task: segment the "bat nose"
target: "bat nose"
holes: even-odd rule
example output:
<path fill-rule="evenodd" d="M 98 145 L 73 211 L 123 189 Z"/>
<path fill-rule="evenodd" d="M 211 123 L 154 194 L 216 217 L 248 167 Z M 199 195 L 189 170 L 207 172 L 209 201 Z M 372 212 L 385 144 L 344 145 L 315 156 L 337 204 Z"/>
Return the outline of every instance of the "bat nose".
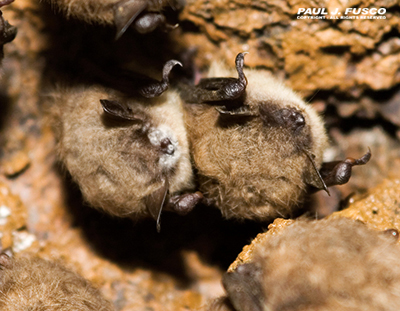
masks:
<path fill-rule="evenodd" d="M 162 152 L 166 154 L 170 155 L 174 154 L 175 150 L 175 148 L 173 144 L 171 142 L 169 138 L 163 138 L 160 143 L 160 147 Z"/>
<path fill-rule="evenodd" d="M 293 127 L 297 128 L 305 125 L 305 120 L 302 114 L 296 111 L 293 111 L 289 117 L 290 121 L 293 125 Z"/>

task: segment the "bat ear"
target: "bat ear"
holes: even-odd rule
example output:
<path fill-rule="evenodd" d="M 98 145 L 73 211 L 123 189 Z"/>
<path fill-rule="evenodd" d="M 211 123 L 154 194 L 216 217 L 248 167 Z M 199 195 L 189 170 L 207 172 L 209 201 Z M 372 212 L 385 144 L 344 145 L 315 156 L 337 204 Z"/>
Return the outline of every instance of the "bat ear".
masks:
<path fill-rule="evenodd" d="M 115 40 L 118 40 L 132 23 L 139 14 L 146 8 L 148 4 L 148 0 L 121 0 L 114 5 L 114 23 L 117 29 Z"/>
<path fill-rule="evenodd" d="M 161 213 L 165 203 L 168 192 L 169 187 L 169 183 L 167 177 L 164 181 L 162 186 L 157 190 L 145 197 L 144 200 L 146 206 L 149 213 L 156 221 L 157 232 L 160 232 L 160 221 Z"/>
<path fill-rule="evenodd" d="M 248 263 L 239 266 L 234 272 L 225 273 L 222 280 L 223 285 L 228 294 L 230 300 L 236 311 L 263 311 L 264 295 L 261 282 L 262 278 L 262 272 L 259 267 L 252 263 Z"/>
<path fill-rule="evenodd" d="M 138 111 L 136 112 L 132 110 L 129 106 L 120 102 L 116 100 L 113 100 L 101 99 L 100 102 L 102 106 L 105 113 L 109 116 L 115 119 L 122 120 L 138 121 L 143 122 L 145 121 L 145 117 L 143 113 Z"/>

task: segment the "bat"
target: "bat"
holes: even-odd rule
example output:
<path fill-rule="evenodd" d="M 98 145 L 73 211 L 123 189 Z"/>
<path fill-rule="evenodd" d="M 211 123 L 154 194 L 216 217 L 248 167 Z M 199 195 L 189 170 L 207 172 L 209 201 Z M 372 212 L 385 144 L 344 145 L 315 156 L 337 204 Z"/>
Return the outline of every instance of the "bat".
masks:
<path fill-rule="evenodd" d="M 32 255 L 18 258 L 14 257 L 10 251 L 4 250 L 0 255 L 0 309 L 6 311 L 20 310 L 65 311 L 75 310 L 84 311 L 113 311 L 115 310 L 111 303 L 104 298 L 101 293 L 82 277 L 76 273 L 66 268 L 58 262 L 50 261 L 39 258 Z"/>
<path fill-rule="evenodd" d="M 170 30 L 177 26 L 168 24 L 166 17 L 163 13 L 163 9 L 168 6 L 177 9 L 180 5 L 180 1 L 164 0 L 78 0 L 49 0 L 55 9 L 65 12 L 68 17 L 72 17 L 80 19 L 90 23 L 109 24 L 113 24 L 116 29 L 116 39 L 119 39 L 130 26 L 140 33 L 148 33 L 153 31 L 159 27 L 165 30 Z"/>
<path fill-rule="evenodd" d="M 281 234 L 270 238 L 257 246 L 253 260 L 238 267 L 235 271 L 227 273 L 223 276 L 223 284 L 228 295 L 211 303 L 208 310 L 264 311 L 269 310 L 321 310 L 397 310 L 400 305 L 400 266 L 398 262 L 400 250 L 396 242 L 398 238 L 398 232 L 392 228 L 384 234 L 369 228 L 361 222 L 344 218 L 315 221 L 299 221 L 287 227 Z"/>
<path fill-rule="evenodd" d="M 194 184 L 187 134 L 183 118 L 183 107 L 178 93 L 174 90 L 160 91 L 160 87 L 166 90 L 165 81 L 146 80 L 150 85 L 141 85 L 136 90 L 137 96 L 133 90 L 130 94 L 99 84 L 89 85 L 79 85 L 55 92 L 52 101 L 52 114 L 58 140 L 57 150 L 60 160 L 80 187 L 84 198 L 89 204 L 116 216 L 137 219 L 150 216 L 157 220 L 157 230 L 160 231 L 160 217 L 162 209 L 184 214 L 188 213 L 202 198 L 201 192 L 193 192 Z M 171 60 L 164 67 L 171 67 Z"/>
<path fill-rule="evenodd" d="M 16 37 L 17 31 L 16 27 L 13 26 L 8 23 L 8 21 L 4 20 L 3 15 L 2 17 L 2 13 L 0 10 L 0 59 L 1 61 L 4 57 L 4 52 L 3 48 L 6 43 L 10 42 Z M 0 2 L 0 8 L 13 2 L 15 0 L 3 0 L 1 1 Z"/>
<path fill-rule="evenodd" d="M 232 218 L 263 220 L 290 215 L 301 203 L 308 192 L 323 189 L 327 191 L 329 186 L 346 183 L 350 178 L 353 165 L 362 165 L 368 162 L 371 156 L 370 150 L 359 159 L 348 158 L 342 161 L 323 163 L 323 152 L 328 145 L 328 141 L 323 121 L 311 105 L 307 104 L 294 92 L 272 76 L 266 71 L 258 69 L 243 70 L 245 53 L 239 53 L 235 60 L 237 78 L 231 77 L 236 74 L 217 63 L 210 69 L 209 78 L 202 79 L 196 86 L 186 85 L 180 86 L 181 96 L 185 103 L 185 114 L 189 134 L 190 148 L 199 184 L 199 189 L 203 194 L 205 203 L 217 206 L 225 217 Z"/>

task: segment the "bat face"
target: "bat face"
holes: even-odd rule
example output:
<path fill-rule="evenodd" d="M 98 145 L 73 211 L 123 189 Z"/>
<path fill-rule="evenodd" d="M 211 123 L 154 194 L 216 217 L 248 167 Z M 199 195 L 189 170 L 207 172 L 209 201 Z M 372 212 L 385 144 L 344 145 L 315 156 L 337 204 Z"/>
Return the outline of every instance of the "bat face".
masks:
<path fill-rule="evenodd" d="M 62 92 L 54 104 L 54 114 L 57 123 L 59 142 L 58 149 L 60 158 L 75 181 L 79 184 L 84 197 L 90 204 L 116 216 L 138 218 L 148 215 L 155 217 L 155 212 L 161 209 L 167 196 L 175 194 L 192 187 L 192 172 L 181 101 L 176 92 L 169 91 L 156 98 L 150 99 L 126 97 L 111 89 L 99 87 L 78 87 Z"/>
<path fill-rule="evenodd" d="M 113 306 L 85 279 L 55 262 L 51 262 L 40 258 L 31 257 L 27 258 L 10 258 L 6 255 L 2 253 L 0 276 L 0 309 L 5 311 L 24 310 L 38 310 L 49 311 L 53 310 L 62 311 L 76 310 L 85 311 L 110 311 L 114 310 Z"/>
<path fill-rule="evenodd" d="M 187 113 L 191 150 L 196 168 L 199 172 L 200 188 L 205 197 L 212 199 L 226 217 L 248 218 L 260 220 L 287 214 L 302 200 L 308 184 L 320 185 L 316 170 L 321 166 L 323 150 L 327 145 L 327 138 L 322 121 L 315 111 L 292 91 L 265 71 L 259 70 L 245 70 L 245 78 L 242 83 L 247 85 L 245 90 L 237 99 L 216 101 L 211 104 L 206 102 L 199 103 L 203 95 L 199 96 L 192 102 L 186 100 L 185 108 Z M 220 87 L 221 78 L 208 78 L 198 84 L 204 89 L 213 92 Z M 234 72 L 229 71 L 217 65 L 211 68 L 211 77 L 233 76 Z"/>
<path fill-rule="evenodd" d="M 223 279 L 224 286 L 227 291 L 229 302 L 236 311 L 255 310 L 311 310 L 315 311 L 346 310 L 396 310 L 400 305 L 400 266 L 397 259 L 400 254 L 400 250 L 393 237 L 368 229 L 365 225 L 354 220 L 342 218 L 310 222 L 299 221 L 285 229 L 283 233 L 269 239 L 257 247 L 252 262 L 239 266 L 234 272 L 226 274 Z M 229 306 L 225 300 L 215 305 L 221 309 L 221 305 Z"/>

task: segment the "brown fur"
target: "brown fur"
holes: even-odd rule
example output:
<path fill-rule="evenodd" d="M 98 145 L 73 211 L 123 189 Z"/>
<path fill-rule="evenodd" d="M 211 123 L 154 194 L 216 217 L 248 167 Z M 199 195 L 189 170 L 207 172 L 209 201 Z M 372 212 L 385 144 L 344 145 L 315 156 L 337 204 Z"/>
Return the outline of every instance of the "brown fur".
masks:
<path fill-rule="evenodd" d="M 209 311 L 233 311 L 235 310 L 233 306 L 231 304 L 228 297 L 221 297 L 208 302 L 203 308 L 204 310 Z"/>
<path fill-rule="evenodd" d="M 30 257 L 31 258 L 8 259 L 7 265 L 2 265 L 0 272 L 0 309 L 3 311 L 23 311 L 27 310 L 34 311 L 109 311 L 115 310 L 112 304 L 105 299 L 98 290 L 93 287 L 89 282 L 77 274 L 67 269 L 59 263 L 53 262 L 38 258 Z"/>
<path fill-rule="evenodd" d="M 322 120 L 313 109 L 291 90 L 275 79 L 267 71 L 244 69 L 248 82 L 244 104 L 258 117 L 250 118 L 242 122 L 226 125 L 222 124 L 222 119 L 214 106 L 203 104 L 187 104 L 185 107 L 192 154 L 195 166 L 198 170 L 200 183 L 200 191 L 220 208 L 225 217 L 245 218 L 262 220 L 289 214 L 303 199 L 310 176 L 315 176 L 315 171 L 306 155 L 299 148 L 303 147 L 310 153 L 315 155 L 316 166 L 320 167 L 324 150 L 327 145 L 327 138 Z M 273 108 L 295 107 L 303 114 L 306 124 L 301 134 L 295 138 L 287 129 L 277 126 L 266 126 L 262 114 L 268 116 Z M 229 71 L 218 65 L 214 65 L 208 77 L 233 77 L 237 75 L 233 70 Z"/>
<path fill-rule="evenodd" d="M 285 229 L 283 233 L 269 239 L 255 250 L 255 256 L 251 264 L 261 271 L 258 280 L 262 287 L 263 296 L 256 298 L 261 302 L 262 310 L 269 311 L 282 310 L 301 311 L 312 311 L 361 310 L 365 311 L 388 310 L 400 310 L 400 250 L 392 236 L 386 235 L 370 229 L 360 222 L 344 218 L 309 222 L 299 221 Z"/>
<path fill-rule="evenodd" d="M 106 24 L 113 25 L 114 23 L 114 17 L 113 6 L 125 0 L 46 0 L 51 3 L 53 8 L 63 12 L 68 18 L 76 18 L 84 21 L 90 23 Z M 170 4 L 171 0 L 136 0 L 136 2 L 141 3 L 147 2 L 147 11 L 157 12 L 161 11 L 163 7 Z"/>
<path fill-rule="evenodd" d="M 151 202 L 153 194 L 164 186 L 164 180 L 168 179 L 170 196 L 192 187 L 192 173 L 186 131 L 184 127 L 182 105 L 178 95 L 172 91 L 165 92 L 162 96 L 153 99 L 135 98 L 126 98 L 115 91 L 98 86 L 84 87 L 83 86 L 59 91 L 54 93 L 52 110 L 58 135 L 58 151 L 60 158 L 75 181 L 79 184 L 84 197 L 90 204 L 116 216 L 137 218 L 148 215 L 148 204 L 161 204 L 161 202 Z M 106 116 L 100 103 L 100 99 L 108 99 L 117 100 L 131 107 L 134 114 L 143 119 L 145 124 L 139 122 L 115 120 Z M 170 139 L 174 144 L 176 149 L 173 155 L 162 154 L 158 140 L 153 134 L 158 132 Z M 151 142 L 152 134 L 155 141 Z"/>

